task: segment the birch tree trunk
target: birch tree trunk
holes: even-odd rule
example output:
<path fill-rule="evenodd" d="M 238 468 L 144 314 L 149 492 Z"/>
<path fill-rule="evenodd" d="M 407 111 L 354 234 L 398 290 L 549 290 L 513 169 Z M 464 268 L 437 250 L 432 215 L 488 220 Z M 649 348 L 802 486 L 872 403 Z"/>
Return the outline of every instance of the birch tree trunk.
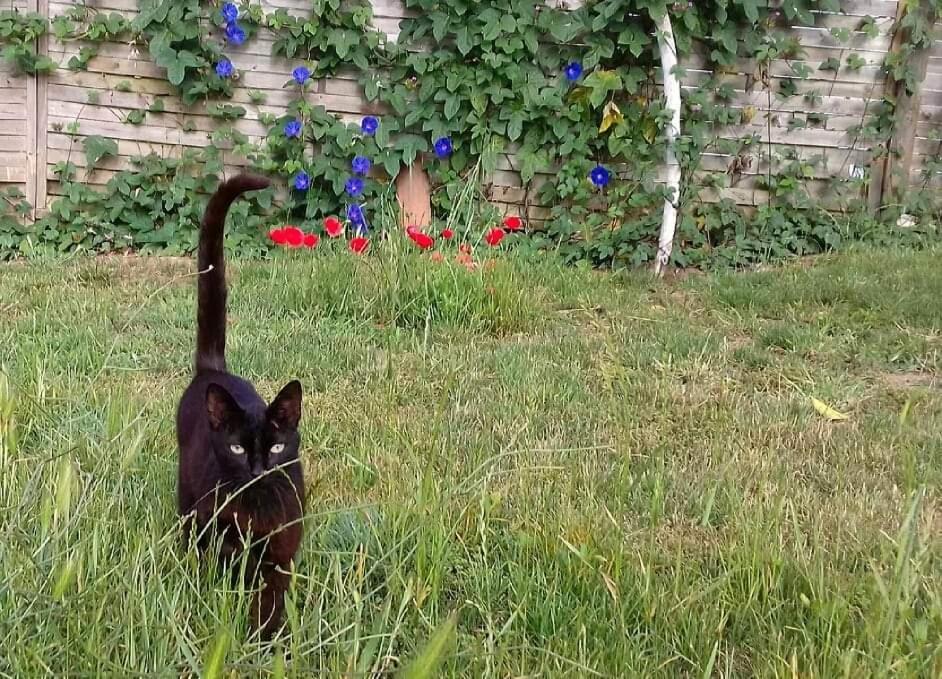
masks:
<path fill-rule="evenodd" d="M 663 273 L 671 255 L 677 220 L 677 204 L 679 200 L 681 170 L 677 159 L 675 147 L 680 131 L 680 119 L 681 97 L 680 83 L 674 71 L 677 64 L 677 52 L 669 14 L 665 11 L 661 17 L 654 17 L 663 76 L 666 105 L 671 112 L 671 119 L 665 131 L 667 144 L 665 155 L 666 175 L 666 183 L 668 190 L 668 197 L 664 202 L 662 221 L 655 264 L 655 273 L 659 275 Z"/>

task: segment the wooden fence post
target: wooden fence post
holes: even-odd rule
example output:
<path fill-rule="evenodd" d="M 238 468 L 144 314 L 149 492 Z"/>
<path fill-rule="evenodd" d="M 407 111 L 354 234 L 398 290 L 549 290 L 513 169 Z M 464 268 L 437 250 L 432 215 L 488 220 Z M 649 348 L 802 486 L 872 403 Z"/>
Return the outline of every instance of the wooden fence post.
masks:
<path fill-rule="evenodd" d="M 30 218 L 34 221 L 46 207 L 46 154 L 47 137 L 46 132 L 47 118 L 47 75 L 42 73 L 27 74 L 25 108 L 26 117 L 25 124 L 25 153 L 26 157 L 25 190 L 26 200 L 32 207 Z M 27 11 L 38 13 L 45 17 L 49 17 L 49 0 L 30 0 L 27 4 Z M 35 46 L 37 54 L 45 56 L 48 52 L 48 37 L 44 35 L 39 38 Z"/>
<path fill-rule="evenodd" d="M 894 83 L 894 91 L 889 93 L 895 97 L 894 124 L 891 138 L 888 142 L 886 155 L 873 171 L 868 194 L 868 207 L 874 213 L 887 204 L 899 202 L 909 186 L 915 137 L 920 110 L 920 100 L 922 87 L 926 78 L 928 61 L 932 45 L 915 47 L 909 54 L 906 65 L 912 72 L 916 86 L 914 91 L 909 90 L 904 81 L 887 81 Z M 907 11 L 918 13 L 920 20 L 928 24 L 931 32 L 936 16 L 935 0 L 917 0 L 918 4 Z M 891 50 L 899 50 L 900 46 L 909 42 L 911 37 L 911 28 L 898 27 Z M 901 2 L 896 24 L 901 23 L 906 14 L 909 3 Z"/>
<path fill-rule="evenodd" d="M 38 107 L 37 102 L 38 96 L 38 73 L 26 74 L 25 111 L 26 115 L 25 126 L 25 153 L 26 157 L 25 178 L 25 192 L 26 200 L 32 207 L 31 219 L 35 220 L 37 207 L 37 159 L 36 155 L 37 143 L 36 115 Z M 26 8 L 28 12 L 38 12 L 38 0 L 30 0 L 27 4 Z M 38 41 L 35 49 L 39 50 Z"/>
<path fill-rule="evenodd" d="M 36 87 L 36 97 L 33 120 L 27 123 L 33 127 L 35 146 L 35 199 L 33 215 L 35 220 L 37 214 L 46 213 L 47 195 L 48 102 L 48 85 L 49 77 L 47 73 L 38 73 L 34 75 Z M 49 0 L 37 0 L 37 10 L 44 17 L 50 18 Z M 49 39 L 48 34 L 40 37 L 37 51 L 41 55 L 48 55 L 48 47 Z"/>

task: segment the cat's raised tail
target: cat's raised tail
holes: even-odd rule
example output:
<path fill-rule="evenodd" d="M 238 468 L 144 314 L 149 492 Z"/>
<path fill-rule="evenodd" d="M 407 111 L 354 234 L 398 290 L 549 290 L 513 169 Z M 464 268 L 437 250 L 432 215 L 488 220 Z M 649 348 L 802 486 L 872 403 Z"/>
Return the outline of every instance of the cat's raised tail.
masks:
<path fill-rule="evenodd" d="M 197 316 L 197 342 L 195 364 L 196 375 L 210 371 L 225 371 L 226 304 L 227 293 L 223 244 L 225 222 L 230 204 L 244 192 L 262 189 L 270 185 L 269 179 L 251 174 L 240 174 L 220 184 L 207 205 L 201 226 L 198 249 Z"/>

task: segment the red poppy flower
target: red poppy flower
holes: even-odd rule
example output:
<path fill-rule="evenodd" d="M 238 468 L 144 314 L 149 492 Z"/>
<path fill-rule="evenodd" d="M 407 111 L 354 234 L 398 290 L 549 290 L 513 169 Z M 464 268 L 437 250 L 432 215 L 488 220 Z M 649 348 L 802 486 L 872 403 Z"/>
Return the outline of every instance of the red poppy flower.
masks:
<path fill-rule="evenodd" d="M 406 227 L 406 234 L 410 236 L 419 230 L 416 225 L 410 225 Z"/>
<path fill-rule="evenodd" d="M 464 243 L 459 246 L 459 252 L 466 254 L 471 254 L 473 248 L 469 245 L 471 244 Z"/>
<path fill-rule="evenodd" d="M 338 237 L 343 234 L 344 228 L 343 223 L 335 217 L 329 217 L 324 220 L 324 225 L 325 231 L 329 237 L 334 238 Z"/>
<path fill-rule="evenodd" d="M 510 231 L 517 231 L 523 228 L 523 223 L 520 217 L 516 216 L 508 216 L 503 220 L 503 224 L 506 229 Z"/>
<path fill-rule="evenodd" d="M 454 236 L 454 231 L 446 228 L 447 229 L 442 230 L 441 234 L 441 238 L 445 240 L 451 240 Z"/>
<path fill-rule="evenodd" d="M 284 245 L 287 243 L 284 230 L 285 229 L 276 228 L 269 231 L 269 237 L 274 244 L 280 245 Z"/>
<path fill-rule="evenodd" d="M 485 241 L 492 247 L 498 246 L 504 237 L 504 231 L 499 228 L 494 228 L 489 231 L 485 237 Z"/>
<path fill-rule="evenodd" d="M 312 249 L 318 245 L 319 237 L 315 234 L 311 233 L 304 236 L 303 243 L 306 248 Z"/>
<path fill-rule="evenodd" d="M 364 237 L 355 237 L 350 240 L 349 245 L 350 250 L 357 254 L 361 254 L 365 252 L 368 247 L 369 243 L 368 239 Z"/>
<path fill-rule="evenodd" d="M 286 226 L 283 230 L 284 237 L 287 245 L 293 248 L 302 247 L 304 240 L 304 234 L 302 230 L 294 226 Z"/>
<path fill-rule="evenodd" d="M 434 239 L 427 234 L 412 227 L 411 231 L 407 230 L 408 236 L 420 249 L 425 250 L 429 249 L 434 246 Z"/>

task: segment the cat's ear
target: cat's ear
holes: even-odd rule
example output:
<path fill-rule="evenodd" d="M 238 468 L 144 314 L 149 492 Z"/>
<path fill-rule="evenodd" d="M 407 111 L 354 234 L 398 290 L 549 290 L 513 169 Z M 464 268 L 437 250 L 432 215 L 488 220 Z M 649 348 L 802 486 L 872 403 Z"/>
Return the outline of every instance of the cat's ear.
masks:
<path fill-rule="evenodd" d="M 229 392 L 221 386 L 213 383 L 207 387 L 206 398 L 206 405 L 208 418 L 211 428 L 215 431 L 217 431 L 240 414 L 241 410 Z"/>
<path fill-rule="evenodd" d="M 286 385 L 268 407 L 266 415 L 269 421 L 279 429 L 296 430 L 301 417 L 302 389 L 300 382 L 295 380 Z"/>

